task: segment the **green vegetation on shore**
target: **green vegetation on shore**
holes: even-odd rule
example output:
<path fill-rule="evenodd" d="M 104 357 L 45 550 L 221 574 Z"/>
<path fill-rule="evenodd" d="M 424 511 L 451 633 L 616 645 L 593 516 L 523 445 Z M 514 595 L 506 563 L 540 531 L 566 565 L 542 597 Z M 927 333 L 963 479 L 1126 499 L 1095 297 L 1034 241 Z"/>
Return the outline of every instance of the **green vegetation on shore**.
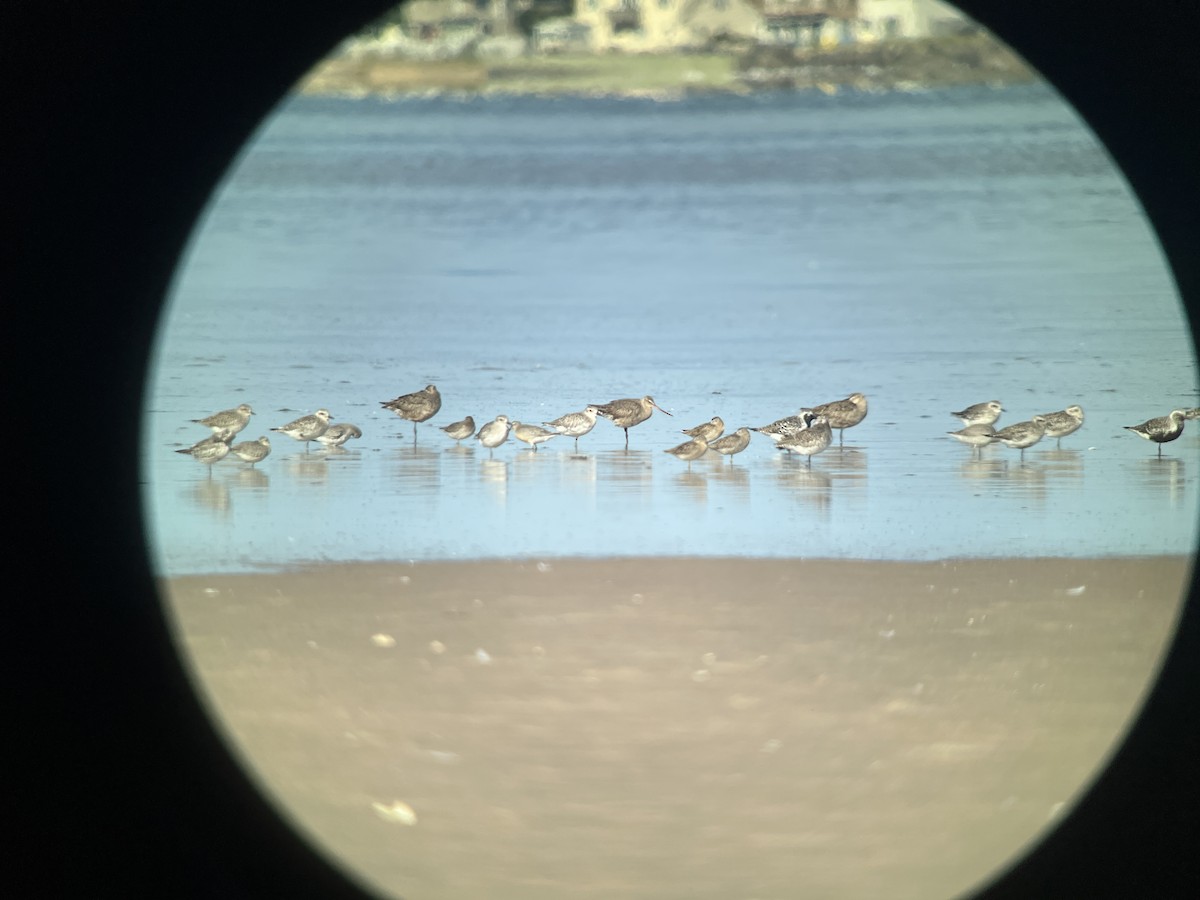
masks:
<path fill-rule="evenodd" d="M 629 54 L 526 56 L 504 60 L 487 60 L 470 57 L 430 62 L 383 56 L 339 56 L 321 62 L 298 86 L 303 93 L 360 96 L 444 92 L 645 96 L 671 97 L 704 92 L 745 92 L 764 89 L 883 90 L 928 88 L 966 84 L 1007 84 L 1034 81 L 1038 76 L 1014 52 L 985 32 L 971 34 L 851 45 L 825 50 L 761 46 L 743 53 Z"/>

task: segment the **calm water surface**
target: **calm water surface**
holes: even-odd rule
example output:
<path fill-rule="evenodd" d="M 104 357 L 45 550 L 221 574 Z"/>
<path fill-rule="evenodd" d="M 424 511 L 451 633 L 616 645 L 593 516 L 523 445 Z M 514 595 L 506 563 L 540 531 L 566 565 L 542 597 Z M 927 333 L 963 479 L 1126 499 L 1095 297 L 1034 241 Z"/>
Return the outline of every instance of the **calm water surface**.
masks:
<path fill-rule="evenodd" d="M 1191 552 L 1195 544 L 1200 428 L 1156 452 L 1120 426 L 1200 403 L 1189 327 L 1147 219 L 1099 143 L 1052 91 L 1025 87 L 882 95 L 707 97 L 666 104 L 639 100 L 470 99 L 372 100 L 290 99 L 261 130 L 232 170 L 197 230 L 163 317 L 151 374 L 141 446 L 154 566 L 164 573 L 248 570 L 322 560 L 663 555 L 933 559 L 954 556 L 1108 555 Z M 755 426 L 858 390 L 870 398 L 868 419 L 808 467 L 757 436 L 742 455 L 684 464 L 661 452 L 684 439 L 678 431 L 720 414 L 729 428 Z M 257 410 L 243 440 L 323 406 L 365 432 L 344 451 L 311 450 L 275 434 L 273 454 L 254 471 L 228 458 L 209 471 L 174 451 L 205 436 L 190 420 L 247 401 Z M 535 453 L 511 440 L 491 454 L 469 441 L 460 448 L 435 428 L 468 415 L 540 422 L 595 402 L 649 394 L 668 411 L 633 429 L 628 452 L 621 431 L 602 419 L 578 448 L 559 438 Z M 945 434 L 960 425 L 948 412 L 987 398 L 1005 403 L 1004 425 L 1078 402 L 1088 418 L 1077 434 L 1024 453 L 991 446 L 978 458 Z M 443 392 L 442 412 L 416 431 L 378 404 L 432 382 Z"/>

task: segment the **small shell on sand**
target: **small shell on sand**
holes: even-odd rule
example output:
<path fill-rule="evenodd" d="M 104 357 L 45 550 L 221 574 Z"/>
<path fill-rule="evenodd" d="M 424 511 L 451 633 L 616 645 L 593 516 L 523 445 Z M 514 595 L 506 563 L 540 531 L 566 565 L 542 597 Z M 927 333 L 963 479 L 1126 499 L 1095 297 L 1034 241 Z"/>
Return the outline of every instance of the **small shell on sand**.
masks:
<path fill-rule="evenodd" d="M 372 802 L 371 807 L 381 819 L 393 823 L 411 826 L 417 824 L 418 819 L 414 810 L 405 802 L 397 800 L 388 806 L 378 802 Z"/>

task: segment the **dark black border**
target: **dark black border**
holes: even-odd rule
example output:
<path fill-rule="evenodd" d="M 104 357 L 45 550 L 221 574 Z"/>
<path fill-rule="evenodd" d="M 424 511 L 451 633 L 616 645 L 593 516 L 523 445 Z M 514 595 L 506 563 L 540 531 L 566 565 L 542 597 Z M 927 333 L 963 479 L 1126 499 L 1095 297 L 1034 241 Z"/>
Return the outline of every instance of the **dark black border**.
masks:
<path fill-rule="evenodd" d="M 146 564 L 138 498 L 136 412 L 158 307 L 196 215 L 241 144 L 299 74 L 339 39 L 386 8 L 381 2 L 178 2 L 72 3 L 65 0 L 16 0 L 0 8 L 0 63 L 4 68 L 4 308 L 9 392 L 8 503 L 10 571 L 3 659 L 16 715 L 4 732 L 17 754 L 6 818 L 17 834 L 6 846 L 6 893 L 16 896 L 304 897 L 354 895 L 352 888 L 277 821 L 212 733 L 174 657 Z M 1082 1 L 972 0 L 963 4 L 1037 66 L 1082 113 L 1121 165 L 1155 223 L 1192 316 L 1200 249 L 1197 42 L 1200 10 L 1184 1 L 1108 6 Z M 1197 616 L 1190 602 L 1163 678 L 1130 739 L 1096 789 L 1048 840 L 985 897 L 1200 897 L 1198 854 Z M 69 412 L 79 424 L 70 434 L 40 432 L 41 411 Z"/>

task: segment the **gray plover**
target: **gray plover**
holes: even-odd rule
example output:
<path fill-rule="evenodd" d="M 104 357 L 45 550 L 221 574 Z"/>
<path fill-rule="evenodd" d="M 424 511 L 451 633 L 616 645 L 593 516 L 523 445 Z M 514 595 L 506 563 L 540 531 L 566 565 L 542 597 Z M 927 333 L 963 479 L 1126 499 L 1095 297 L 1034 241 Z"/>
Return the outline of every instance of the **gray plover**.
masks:
<path fill-rule="evenodd" d="M 625 447 L 628 448 L 628 430 L 646 420 L 652 415 L 653 408 L 669 416 L 672 414 L 658 406 L 652 397 L 647 395 L 640 399 L 618 399 L 606 404 L 591 404 L 597 410 L 597 414 L 610 420 L 617 426 L 622 428 L 625 433 Z"/>
<path fill-rule="evenodd" d="M 229 430 L 225 429 L 219 433 L 202 440 L 188 448 L 177 450 L 175 452 L 192 456 L 195 459 L 208 465 L 211 478 L 211 466 L 229 454 L 230 450 L 229 440 L 231 436 Z"/>
<path fill-rule="evenodd" d="M 1184 428 L 1184 422 L 1188 417 L 1188 410 L 1177 409 L 1165 416 L 1153 418 L 1136 426 L 1122 426 L 1143 438 L 1158 444 L 1158 456 L 1162 453 L 1162 444 L 1175 440 L 1182 435 Z"/>
<path fill-rule="evenodd" d="M 243 442 L 231 446 L 229 451 L 241 460 L 248 463 L 252 466 L 266 458 L 272 452 L 269 437 L 263 436 L 256 440 Z"/>
<path fill-rule="evenodd" d="M 962 410 L 950 413 L 954 416 L 960 418 L 967 427 L 975 425 L 994 425 L 1004 410 L 1000 402 L 995 400 L 991 400 L 971 405 Z"/>
<path fill-rule="evenodd" d="M 724 421 L 718 416 L 714 416 L 710 421 L 688 429 L 683 429 L 681 432 L 693 438 L 703 438 L 706 442 L 711 443 L 722 435 L 724 431 Z"/>
<path fill-rule="evenodd" d="M 951 436 L 961 442 L 970 446 L 981 453 L 981 448 L 990 444 L 995 433 L 993 425 L 985 423 L 976 423 L 954 432 L 947 432 Z"/>
<path fill-rule="evenodd" d="M 867 399 L 862 393 L 856 392 L 844 399 L 833 401 L 812 407 L 812 411 L 818 415 L 827 417 L 830 428 L 835 428 L 839 430 L 839 446 L 843 443 L 845 429 L 857 425 L 866 417 L 868 410 Z"/>
<path fill-rule="evenodd" d="M 552 421 L 541 423 L 546 426 L 555 429 L 558 433 L 574 438 L 576 452 L 578 448 L 578 439 L 592 430 L 596 422 L 598 411 L 596 407 L 589 405 L 581 412 L 571 412 L 559 417 Z"/>
<path fill-rule="evenodd" d="M 751 439 L 750 430 L 746 427 L 741 427 L 734 432 L 723 436 L 709 443 L 709 448 L 721 454 L 728 456 L 732 465 L 734 455 L 743 451 L 749 444 Z"/>
<path fill-rule="evenodd" d="M 501 415 L 482 426 L 476 436 L 481 445 L 492 451 L 507 440 L 511 426 L 508 417 Z"/>
<path fill-rule="evenodd" d="M 281 433 L 304 443 L 306 453 L 310 441 L 315 440 L 325 433 L 330 423 L 331 416 L 328 410 L 318 409 L 312 414 L 301 417 L 285 425 L 270 430 Z"/>
<path fill-rule="evenodd" d="M 463 419 L 445 426 L 440 426 L 440 430 L 444 431 L 448 436 L 459 442 L 466 438 L 473 436 L 475 432 L 475 423 L 473 417 L 469 415 Z"/>
<path fill-rule="evenodd" d="M 239 432 L 245 428 L 254 412 L 249 404 L 242 404 L 235 408 L 221 411 L 204 418 L 190 421 L 208 427 L 216 434 L 225 431 L 229 431 L 231 436 Z"/>
<path fill-rule="evenodd" d="M 1041 418 L 1045 421 L 1045 437 L 1057 439 L 1057 446 L 1061 447 L 1061 438 L 1077 431 L 1082 425 L 1084 421 L 1084 414 L 1082 408 L 1076 404 L 1064 410 L 1042 414 Z"/>
<path fill-rule="evenodd" d="M 696 437 L 692 439 L 674 447 L 663 451 L 687 462 L 689 470 L 691 461 L 699 458 L 705 454 L 708 448 L 708 442 L 702 437 Z"/>
<path fill-rule="evenodd" d="M 776 445 L 781 449 L 802 454 L 807 457 L 807 464 L 811 467 L 811 457 L 828 448 L 832 441 L 832 431 L 828 417 L 808 411 L 804 415 L 808 427 L 784 438 Z"/>
<path fill-rule="evenodd" d="M 348 423 L 332 423 L 317 439 L 320 443 L 329 448 L 341 447 L 350 440 L 362 437 L 362 431 L 355 425 Z"/>
<path fill-rule="evenodd" d="M 1039 415 L 1035 415 L 1030 420 L 1016 423 L 994 432 L 989 438 L 989 442 L 1000 442 L 1011 448 L 1020 450 L 1023 459 L 1024 450 L 1040 441 L 1045 433 L 1045 419 Z"/>
<path fill-rule="evenodd" d="M 396 413 L 402 419 L 412 421 L 414 425 L 414 441 L 417 435 L 416 427 L 418 423 L 426 421 L 437 413 L 441 406 L 441 397 L 435 385 L 430 384 L 421 390 L 397 397 L 390 401 L 381 402 L 381 406 Z"/>
<path fill-rule="evenodd" d="M 535 425 L 527 424 L 514 420 L 511 424 L 512 434 L 518 440 L 528 444 L 536 451 L 538 444 L 560 436 L 558 431 L 546 429 Z"/>
<path fill-rule="evenodd" d="M 777 444 L 786 438 L 793 436 L 808 427 L 808 415 L 812 412 L 808 410 L 801 410 L 799 414 L 779 419 L 765 426 L 749 429 L 765 435 Z"/>

